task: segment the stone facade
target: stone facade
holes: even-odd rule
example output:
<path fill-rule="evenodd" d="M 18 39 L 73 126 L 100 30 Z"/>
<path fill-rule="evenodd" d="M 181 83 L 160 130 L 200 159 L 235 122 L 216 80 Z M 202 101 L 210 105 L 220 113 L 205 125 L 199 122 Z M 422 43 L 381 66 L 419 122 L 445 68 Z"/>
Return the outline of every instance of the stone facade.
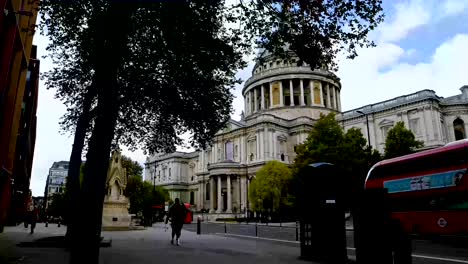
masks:
<path fill-rule="evenodd" d="M 47 209 L 52 203 L 54 193 L 63 193 L 65 189 L 67 174 L 68 176 L 68 171 L 69 161 L 60 161 L 58 162 L 54 162 L 52 166 L 49 170 L 49 175 L 48 173 L 47 180 L 44 195 L 46 201 L 45 205 Z"/>
<path fill-rule="evenodd" d="M 249 208 L 248 191 L 250 182 L 258 170 L 268 161 L 277 160 L 291 165 L 295 156 L 295 146 L 304 142 L 320 114 L 336 113 L 338 120 L 346 130 L 352 127 L 360 128 L 373 147 L 383 153 L 386 134 L 391 127 L 400 120 L 413 131 L 417 139 L 424 141 L 425 148 L 433 148 L 466 137 L 467 126 L 464 121 L 468 119 L 468 86 L 461 87 L 462 94 L 446 98 L 438 97 L 433 90 L 425 90 L 341 113 L 340 81 L 334 74 L 321 70 L 313 71 L 306 65 L 298 66 L 293 55 L 291 60 L 278 60 L 265 52 L 254 67 L 251 78 L 247 80 L 242 91 L 245 105 L 244 112 L 240 121 L 230 120 L 224 129 L 216 134 L 212 145 L 206 149 L 188 153 L 177 152 L 169 154 L 158 154 L 148 157 L 145 166 L 145 179 L 157 186 L 163 186 L 169 190 L 171 199 L 179 198 L 184 202 L 189 202 L 195 210 L 209 210 L 211 218 L 225 217 L 244 214 Z M 369 135 L 367 135 L 367 123 L 369 128 Z"/>
<path fill-rule="evenodd" d="M 188 153 L 177 152 L 169 154 L 159 154 L 148 157 L 145 166 L 145 179 L 157 186 L 162 186 L 169 190 L 171 199 L 179 198 L 183 201 L 192 204 L 195 210 L 208 210 L 216 217 L 244 213 L 249 209 L 248 192 L 250 182 L 256 173 L 267 161 L 276 160 L 289 164 L 293 162 L 295 154 L 294 147 L 304 141 L 313 125 L 321 113 L 326 114 L 331 112 L 340 113 L 341 106 L 340 99 L 341 84 L 335 75 L 324 70 L 312 71 L 308 65 L 298 66 L 295 58 L 288 60 L 277 60 L 269 54 L 263 53 L 261 62 L 257 62 L 253 70 L 253 75 L 246 83 L 242 92 L 245 99 L 245 113 L 240 121 L 230 120 L 224 129 L 216 134 L 212 145 L 206 149 Z"/>
<path fill-rule="evenodd" d="M 103 206 L 102 229 L 105 230 L 124 230 L 129 229 L 131 221 L 131 217 L 128 212 L 129 205 L 129 201 L 124 195 L 124 191 L 127 184 L 127 175 L 126 171 L 122 166 L 120 153 L 115 151 L 112 154 L 108 170 L 106 182 L 106 193 Z"/>
<path fill-rule="evenodd" d="M 411 94 L 402 96 L 378 103 L 365 106 L 345 112 L 338 116 L 338 120 L 343 123 L 344 128 L 347 129 L 354 127 L 360 128 L 366 138 L 368 136 L 372 146 L 383 153 L 386 135 L 389 129 L 398 121 L 403 121 L 406 127 L 410 129 L 414 134 L 417 140 L 423 141 L 426 148 L 432 148 L 440 146 L 453 141 L 466 138 L 466 133 L 468 127 L 465 121 L 468 120 L 468 86 L 463 86 L 461 89 L 461 94 L 445 98 L 437 96 L 435 92 L 431 90 L 424 90 Z M 369 132 L 367 136 L 367 123 L 369 128 Z"/>

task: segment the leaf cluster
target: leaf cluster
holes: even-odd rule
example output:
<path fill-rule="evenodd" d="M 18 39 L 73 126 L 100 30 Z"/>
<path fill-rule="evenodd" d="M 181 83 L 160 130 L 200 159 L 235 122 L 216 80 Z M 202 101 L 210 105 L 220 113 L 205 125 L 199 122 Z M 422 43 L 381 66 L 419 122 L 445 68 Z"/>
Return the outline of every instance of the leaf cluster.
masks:
<path fill-rule="evenodd" d="M 143 147 L 150 152 L 162 151 L 173 151 L 182 141 L 179 135 L 188 131 L 193 134 L 191 145 L 197 147 L 204 147 L 229 118 L 233 96 L 230 90 L 240 81 L 235 76 L 237 69 L 246 66 L 242 56 L 248 47 L 235 31 L 226 28 L 223 23 L 231 16 L 224 7 L 223 1 L 190 1 L 147 3 L 136 1 L 127 5 L 135 10 L 132 14 L 130 33 L 125 37 L 126 51 L 115 56 L 122 56 L 122 65 L 118 65 L 119 110 L 114 142 L 115 149 L 119 143 L 132 148 Z M 41 28 L 51 40 L 48 50 L 55 66 L 45 77 L 47 87 L 57 90 L 56 97 L 62 100 L 68 108 L 61 122 L 62 130 L 69 132 L 74 131 L 78 119 L 83 112 L 85 93 L 95 93 L 92 97 L 92 107 L 97 105 L 96 93 L 93 81 L 100 56 L 96 48 L 96 31 L 102 26 L 103 20 L 111 1 L 93 1 L 89 0 L 71 1 L 64 3 L 52 0 L 47 0 L 42 3 L 42 21 Z M 91 119 L 90 128 L 94 125 Z"/>
<path fill-rule="evenodd" d="M 405 127 L 404 123 L 401 121 L 396 123 L 396 125 L 388 131 L 387 137 L 385 143 L 385 153 L 384 155 L 386 159 L 401 156 L 415 152 L 418 149 L 423 147 L 424 145 L 423 141 L 419 141 L 415 139 L 413 132 Z"/>
<path fill-rule="evenodd" d="M 335 114 L 331 113 L 327 115 L 321 115 L 315 124 L 308 137 L 304 143 L 297 146 L 296 151 L 297 155 L 294 161 L 293 169 L 295 175 L 304 167 L 312 163 L 323 162 L 334 164 L 342 171 L 347 174 L 349 183 L 352 184 L 352 189 L 358 190 L 363 188 L 364 184 L 365 176 L 372 165 L 381 160 L 381 156 L 379 152 L 368 145 L 360 129 L 352 128 L 344 132 L 342 128 L 335 118 Z"/>
<path fill-rule="evenodd" d="M 337 70 L 336 56 L 341 52 L 345 52 L 348 58 L 352 59 L 356 57 L 358 48 L 375 46 L 374 42 L 368 39 L 368 34 L 379 24 L 383 21 L 384 17 L 381 0 L 313 0 L 309 1 L 299 0 L 254 0 L 252 1 L 241 1 L 234 7 L 238 14 L 241 27 L 245 30 L 246 36 L 253 36 L 255 42 L 259 48 L 268 50 L 278 56 L 286 58 L 288 49 L 292 51 L 299 57 L 298 66 L 307 63 L 313 69 L 322 69 Z"/>
<path fill-rule="evenodd" d="M 269 209 L 273 212 L 280 210 L 282 208 L 286 208 L 292 206 L 292 198 L 290 190 L 290 185 L 292 178 L 292 173 L 290 168 L 285 164 L 278 161 L 269 161 L 256 173 L 256 177 L 252 181 L 249 190 L 249 199 L 252 205 L 252 209 L 256 211 L 265 211 Z"/>
<path fill-rule="evenodd" d="M 152 186 L 149 182 L 144 181 L 139 177 L 132 177 L 128 179 L 126 188 L 124 191 L 124 195 L 129 199 L 130 205 L 129 212 L 133 214 L 151 215 L 151 207 L 154 205 L 160 205 L 165 203 L 169 198 L 169 194 L 167 190 L 161 187 L 156 187 Z"/>

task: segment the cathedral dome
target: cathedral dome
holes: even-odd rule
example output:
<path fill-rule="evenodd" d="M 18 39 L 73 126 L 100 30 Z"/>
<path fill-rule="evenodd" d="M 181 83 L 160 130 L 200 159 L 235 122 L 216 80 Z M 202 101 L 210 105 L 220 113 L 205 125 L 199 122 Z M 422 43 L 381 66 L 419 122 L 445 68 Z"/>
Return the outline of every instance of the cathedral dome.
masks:
<path fill-rule="evenodd" d="M 318 118 L 321 113 L 326 114 L 330 112 L 341 112 L 340 94 L 341 90 L 341 84 L 338 77 L 334 74 L 325 70 L 311 70 L 309 65 L 304 63 L 298 67 L 298 59 L 293 52 L 288 52 L 288 59 L 281 59 L 274 56 L 270 51 L 263 50 L 258 53 L 256 63 L 252 71 L 252 76 L 245 83 L 242 93 L 244 97 L 244 103 L 245 107 L 244 111 L 246 119 L 252 118 L 261 113 L 267 112 L 282 118 L 291 120 L 303 116 Z"/>

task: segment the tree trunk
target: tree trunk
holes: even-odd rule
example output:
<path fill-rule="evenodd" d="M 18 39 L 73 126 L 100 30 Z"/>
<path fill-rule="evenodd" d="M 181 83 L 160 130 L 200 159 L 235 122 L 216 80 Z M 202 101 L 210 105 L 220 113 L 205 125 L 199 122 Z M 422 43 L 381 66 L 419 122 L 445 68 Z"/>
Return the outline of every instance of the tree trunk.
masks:
<path fill-rule="evenodd" d="M 81 161 L 82 151 L 84 147 L 86 133 L 89 128 L 91 119 L 90 112 L 92 101 L 95 96 L 94 86 L 91 86 L 85 95 L 83 105 L 82 113 L 77 122 L 73 145 L 69 163 L 69 167 L 66 187 L 70 200 L 70 204 L 67 209 L 67 229 L 66 238 L 69 243 L 73 238 L 73 226 L 77 225 L 76 221 L 78 218 L 76 209 L 79 207 L 80 193 L 79 179 L 82 160 Z"/>
<path fill-rule="evenodd" d="M 95 79 L 98 103 L 96 109 L 97 114 L 91 137 L 89 141 L 80 199 L 77 215 L 77 224 L 74 228 L 74 237 L 70 253 L 70 263 L 75 264 L 95 264 L 99 263 L 99 251 L 101 231 L 103 202 L 105 193 L 105 185 L 111 147 L 119 110 L 119 88 L 117 80 L 119 70 L 126 47 L 126 39 L 130 24 L 132 9 L 121 4 L 112 3 L 107 11 L 95 25 L 95 31 L 96 47 L 99 58 L 95 58 Z"/>

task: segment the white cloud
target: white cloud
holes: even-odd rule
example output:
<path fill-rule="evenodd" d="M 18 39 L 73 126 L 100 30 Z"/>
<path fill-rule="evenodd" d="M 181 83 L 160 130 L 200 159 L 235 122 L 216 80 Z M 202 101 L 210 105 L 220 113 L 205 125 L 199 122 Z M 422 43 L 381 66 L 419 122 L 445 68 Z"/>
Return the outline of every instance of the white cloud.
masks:
<path fill-rule="evenodd" d="M 430 22 L 431 13 L 428 7 L 430 3 L 420 0 L 412 0 L 408 2 L 401 2 L 394 5 L 394 17 L 385 22 L 380 26 L 378 31 L 379 35 L 379 42 L 395 42 L 400 40 L 404 38 L 413 30 L 417 28 Z"/>
<path fill-rule="evenodd" d="M 462 13 L 468 8 L 468 0 L 445 0 L 442 5 L 442 14 L 445 16 L 450 16 Z"/>
<path fill-rule="evenodd" d="M 452 96 L 460 93 L 459 88 L 468 83 L 468 76 L 466 73 L 466 61 L 468 61 L 468 34 L 458 34 L 442 44 L 436 49 L 428 62 L 412 64 L 397 62 L 401 55 L 401 52 L 388 52 L 388 50 L 394 50 L 395 47 L 383 45 L 372 49 L 365 50 L 361 50 L 361 55 L 354 61 L 343 61 L 340 66 L 340 70 L 338 74 L 342 82 L 342 87 L 341 98 L 343 110 L 348 110 L 368 104 L 374 103 L 401 95 L 415 92 L 424 89 L 432 89 L 440 96 Z M 379 67 L 375 66 L 380 64 L 382 59 L 386 61 L 391 61 L 393 64 L 386 64 L 385 71 L 379 71 Z M 380 57 L 375 55 L 380 53 Z"/>

